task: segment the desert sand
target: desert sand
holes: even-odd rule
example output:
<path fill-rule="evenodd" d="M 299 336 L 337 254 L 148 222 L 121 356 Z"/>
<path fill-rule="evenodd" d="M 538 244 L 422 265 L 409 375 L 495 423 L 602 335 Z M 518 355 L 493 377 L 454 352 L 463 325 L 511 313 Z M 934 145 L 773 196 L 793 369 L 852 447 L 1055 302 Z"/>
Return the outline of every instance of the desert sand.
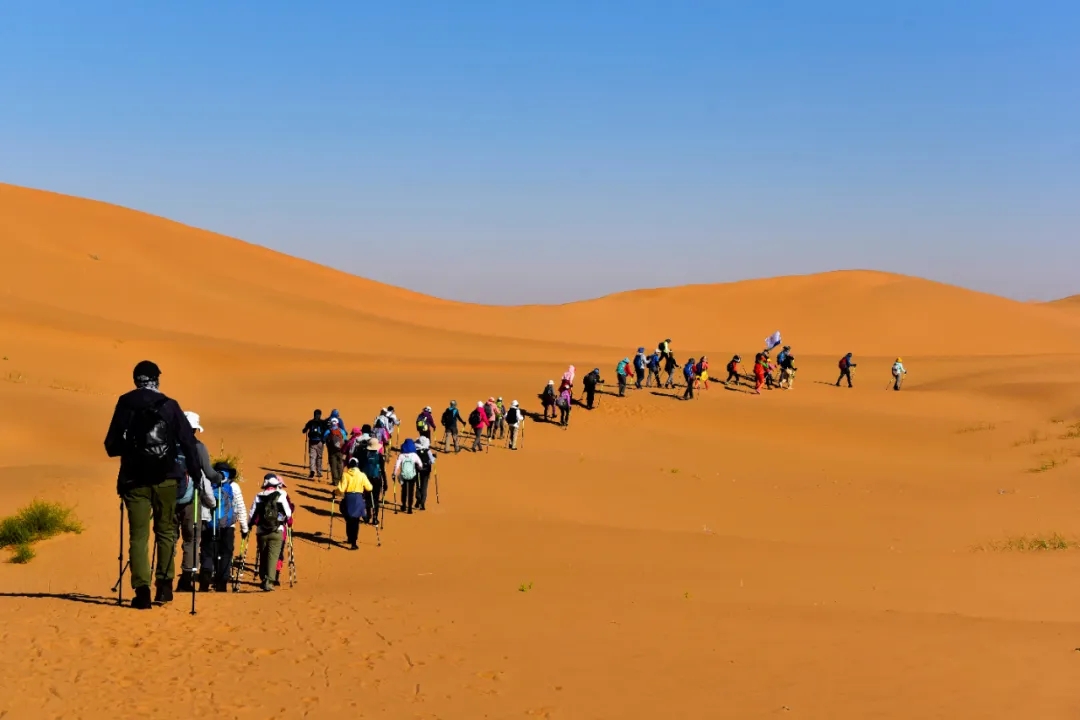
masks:
<path fill-rule="evenodd" d="M 1022 303 L 918 279 L 875 272 L 848 272 L 637 292 L 555 307 L 488 307 L 443 301 L 361 279 L 219 235 L 106 204 L 0 184 L 0 515 L 38 497 L 75 505 L 86 532 L 43 541 L 28 566 L 0 563 L 1 717 L 12 718 L 959 718 L 1080 718 L 1080 549 L 1017 552 L 1005 548 L 1016 538 L 1058 535 L 1077 540 L 1080 482 L 1080 344 L 1078 302 Z M 440 457 L 440 502 L 423 515 L 388 515 L 381 549 L 364 527 L 359 553 L 326 547 L 328 483 L 285 477 L 297 503 L 298 585 L 269 594 L 202 595 L 194 618 L 186 597 L 145 613 L 117 607 L 109 591 L 117 574 L 116 462 L 105 457 L 102 442 L 116 396 L 129 389 L 132 365 L 148 357 L 163 367 L 162 389 L 202 416 L 207 447 L 240 453 L 249 501 L 267 468 L 295 475 L 303 447 L 302 426 L 314 407 L 339 409 L 351 425 L 370 422 L 380 407 L 393 403 L 409 429 L 418 409 L 502 395 L 536 411 L 536 393 L 573 363 L 581 374 L 598 365 L 610 381 L 619 358 L 670 335 L 678 358 L 709 353 L 715 377 L 735 351 L 748 360 L 776 328 L 794 348 L 799 372 L 795 389 L 754 395 L 715 384 L 692 403 L 644 390 L 573 413 L 570 429 L 533 423 L 521 450 Z M 836 360 L 850 350 L 858 363 L 855 389 L 835 389 Z M 900 354 L 911 373 L 903 393 L 888 392 L 889 364 Z"/>

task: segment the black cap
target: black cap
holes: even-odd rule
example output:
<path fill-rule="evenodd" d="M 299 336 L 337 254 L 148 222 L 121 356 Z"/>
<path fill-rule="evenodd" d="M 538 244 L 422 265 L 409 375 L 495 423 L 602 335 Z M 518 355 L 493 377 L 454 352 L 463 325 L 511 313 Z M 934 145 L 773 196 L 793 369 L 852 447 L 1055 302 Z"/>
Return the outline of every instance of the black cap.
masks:
<path fill-rule="evenodd" d="M 145 360 L 138 363 L 133 370 L 133 378 L 146 377 L 155 380 L 160 378 L 161 372 L 158 366 L 150 360 Z"/>
<path fill-rule="evenodd" d="M 321 417 L 322 413 L 321 409 L 315 409 L 314 412 L 314 416 L 317 417 Z"/>

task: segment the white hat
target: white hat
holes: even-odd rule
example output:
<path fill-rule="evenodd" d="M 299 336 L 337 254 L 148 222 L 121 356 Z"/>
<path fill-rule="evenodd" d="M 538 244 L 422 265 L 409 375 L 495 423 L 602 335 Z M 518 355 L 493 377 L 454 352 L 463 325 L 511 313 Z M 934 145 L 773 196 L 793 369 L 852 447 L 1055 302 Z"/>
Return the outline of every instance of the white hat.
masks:
<path fill-rule="evenodd" d="M 519 404 L 517 400 L 513 400 L 511 404 L 511 407 L 515 408 L 519 407 Z"/>
<path fill-rule="evenodd" d="M 201 424 L 201 419 L 198 413 L 187 411 L 184 414 L 193 430 L 200 432 L 204 430 Z"/>
<path fill-rule="evenodd" d="M 284 487 L 283 483 L 277 475 L 270 473 L 268 473 L 264 478 L 262 486 L 264 489 L 271 488 Z"/>
<path fill-rule="evenodd" d="M 431 406 L 427 406 L 424 408 L 425 412 L 431 412 L 432 410 Z"/>
<path fill-rule="evenodd" d="M 548 383 L 548 385 L 554 385 L 554 381 L 553 380 L 549 380 Z"/>
<path fill-rule="evenodd" d="M 477 407 L 482 408 L 484 407 L 484 403 L 482 401 L 478 401 Z"/>
<path fill-rule="evenodd" d="M 417 442 L 420 449 L 426 450 L 430 448 L 430 440 L 426 437 L 421 437 Z"/>
<path fill-rule="evenodd" d="M 340 424 L 338 418 L 331 418 L 330 423 L 331 426 L 336 427 Z"/>

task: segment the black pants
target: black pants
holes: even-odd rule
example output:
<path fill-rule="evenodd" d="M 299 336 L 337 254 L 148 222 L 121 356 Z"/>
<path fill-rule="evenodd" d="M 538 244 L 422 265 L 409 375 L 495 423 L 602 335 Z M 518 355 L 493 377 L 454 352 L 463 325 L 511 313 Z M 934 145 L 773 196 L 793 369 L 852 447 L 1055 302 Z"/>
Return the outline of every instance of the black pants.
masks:
<path fill-rule="evenodd" d="M 568 426 L 570 415 L 570 411 L 571 409 L 569 403 L 565 406 L 560 408 L 560 424 L 564 426 Z"/>
<path fill-rule="evenodd" d="M 418 431 L 421 438 L 422 437 L 428 439 L 429 443 L 430 443 L 432 439 L 432 435 L 431 428 L 427 426 L 427 428 Z"/>
<path fill-rule="evenodd" d="M 551 418 L 554 419 L 555 415 L 555 407 L 554 402 L 550 404 L 544 404 L 544 417 L 545 421 L 548 417 L 548 413 L 550 409 L 551 414 Z"/>
<path fill-rule="evenodd" d="M 627 384 L 627 377 L 624 375 L 619 375 L 618 380 L 619 396 L 624 398 Z"/>
<path fill-rule="evenodd" d="M 472 452 L 483 452 L 483 444 L 482 440 L 483 436 L 483 428 L 478 427 L 473 429 L 475 434 L 474 441 L 472 447 Z"/>
<path fill-rule="evenodd" d="M 420 471 L 419 482 L 417 490 L 416 505 L 417 509 L 424 509 L 426 504 L 427 495 L 430 478 L 433 470 L 425 463 L 425 467 Z"/>
<path fill-rule="evenodd" d="M 585 393 L 586 395 L 586 402 L 587 408 L 591 410 L 594 408 L 595 392 L 595 387 L 590 389 L 586 389 Z"/>
<path fill-rule="evenodd" d="M 380 476 L 374 479 L 369 479 L 374 489 L 369 493 L 365 493 L 365 501 L 369 508 L 369 515 L 371 524 L 377 524 L 380 511 L 380 501 L 384 486 L 383 480 Z"/>
<path fill-rule="evenodd" d="M 842 369 L 839 377 L 836 383 L 836 385 L 838 388 L 845 377 L 847 380 L 848 387 L 852 387 L 852 382 L 851 373 L 850 369 Z"/>
<path fill-rule="evenodd" d="M 345 516 L 346 538 L 350 545 L 355 545 L 357 544 L 361 518 L 352 518 Z"/>
<path fill-rule="evenodd" d="M 201 531 L 200 566 L 201 570 L 210 572 L 214 584 L 218 587 L 227 584 L 230 578 L 235 544 L 235 528 L 219 528 L 215 531 L 210 522 L 203 522 Z"/>
<path fill-rule="evenodd" d="M 402 501 L 402 505 L 407 512 L 411 512 L 415 501 L 418 482 L 416 477 L 411 480 L 401 480 Z"/>
<path fill-rule="evenodd" d="M 740 384 L 741 378 L 739 374 L 734 372 L 729 371 L 727 379 L 725 380 L 725 384 L 730 383 L 734 378 L 736 385 Z"/>
<path fill-rule="evenodd" d="M 642 389 L 642 384 L 645 379 L 645 368 L 641 368 L 636 370 L 636 389 Z"/>
<path fill-rule="evenodd" d="M 687 379 L 687 388 L 683 396 L 683 400 L 689 400 L 694 398 L 694 378 Z"/>

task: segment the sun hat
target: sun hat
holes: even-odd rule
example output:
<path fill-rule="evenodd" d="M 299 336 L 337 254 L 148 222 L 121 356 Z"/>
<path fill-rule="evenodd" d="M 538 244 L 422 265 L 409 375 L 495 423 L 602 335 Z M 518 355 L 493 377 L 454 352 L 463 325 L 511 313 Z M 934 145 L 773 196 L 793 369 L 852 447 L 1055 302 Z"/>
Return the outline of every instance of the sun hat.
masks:
<path fill-rule="evenodd" d="M 284 484 L 276 474 L 272 473 L 267 473 L 264 477 L 262 485 L 263 489 L 280 487 L 284 487 Z"/>
<path fill-rule="evenodd" d="M 199 414 L 191 411 L 184 412 L 184 414 L 193 430 L 200 432 L 204 430 L 201 424 L 201 419 Z"/>
<path fill-rule="evenodd" d="M 513 400 L 515 401 L 512 401 L 511 406 L 513 408 L 517 408 L 519 407 L 519 403 L 517 400 Z"/>
<path fill-rule="evenodd" d="M 430 449 L 430 440 L 426 437 L 421 437 L 417 442 L 420 449 L 425 450 Z"/>

